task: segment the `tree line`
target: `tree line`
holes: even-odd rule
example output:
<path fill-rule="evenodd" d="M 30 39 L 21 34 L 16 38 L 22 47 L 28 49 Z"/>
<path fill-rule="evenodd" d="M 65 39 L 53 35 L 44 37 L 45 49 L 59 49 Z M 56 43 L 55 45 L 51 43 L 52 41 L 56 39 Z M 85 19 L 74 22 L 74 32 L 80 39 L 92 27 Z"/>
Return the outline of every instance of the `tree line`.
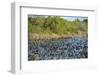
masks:
<path fill-rule="evenodd" d="M 88 19 L 83 19 L 82 21 L 78 19 L 76 19 L 72 21 L 65 19 L 59 16 L 29 16 L 28 19 L 28 31 L 29 33 L 33 33 L 42 34 L 40 33 L 45 34 L 46 33 L 47 34 L 54 33 L 59 35 L 63 34 L 67 35 L 68 34 L 77 34 L 79 32 L 83 32 L 87 33 L 88 29 Z"/>

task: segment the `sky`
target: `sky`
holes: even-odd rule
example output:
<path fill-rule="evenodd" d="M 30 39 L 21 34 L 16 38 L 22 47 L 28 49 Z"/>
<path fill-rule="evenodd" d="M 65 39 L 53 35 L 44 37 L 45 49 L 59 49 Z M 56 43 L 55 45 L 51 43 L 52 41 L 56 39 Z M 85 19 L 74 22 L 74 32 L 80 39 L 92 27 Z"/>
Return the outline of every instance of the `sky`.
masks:
<path fill-rule="evenodd" d="M 63 16 L 65 17 L 61 17 L 70 21 L 74 21 L 75 19 L 79 19 L 81 21 L 85 20 L 83 19 L 88 19 L 88 17 L 76 16 Z"/>
<path fill-rule="evenodd" d="M 69 21 L 73 21 L 77 19 L 81 21 L 85 20 L 83 19 L 88 19 L 88 17 L 76 16 L 61 16 L 61 18 L 63 18 Z M 29 15 L 30 18 L 30 16 L 33 17 L 38 16 L 42 16 L 44 15 Z M 47 17 L 49 16 L 44 16 L 46 17 Z"/>

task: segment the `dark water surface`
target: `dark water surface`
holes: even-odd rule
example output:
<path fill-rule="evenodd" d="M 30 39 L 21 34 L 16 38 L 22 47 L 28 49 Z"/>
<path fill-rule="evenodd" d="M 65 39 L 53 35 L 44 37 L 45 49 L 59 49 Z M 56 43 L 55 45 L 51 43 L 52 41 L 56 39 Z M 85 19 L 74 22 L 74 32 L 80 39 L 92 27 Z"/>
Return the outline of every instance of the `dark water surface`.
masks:
<path fill-rule="evenodd" d="M 28 41 L 28 59 L 29 61 L 34 60 L 47 60 L 62 59 L 77 59 L 84 58 L 88 58 L 88 40 L 87 38 L 83 38 L 77 37 L 75 38 L 70 38 L 66 39 L 68 38 L 60 39 L 44 40 L 40 40 Z"/>

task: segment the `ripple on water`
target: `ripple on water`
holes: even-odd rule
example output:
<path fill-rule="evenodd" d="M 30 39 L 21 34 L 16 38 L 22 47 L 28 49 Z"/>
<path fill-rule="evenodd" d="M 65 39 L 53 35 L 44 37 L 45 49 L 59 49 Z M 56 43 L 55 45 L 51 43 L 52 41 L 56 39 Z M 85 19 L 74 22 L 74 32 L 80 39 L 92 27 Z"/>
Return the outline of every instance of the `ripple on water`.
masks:
<path fill-rule="evenodd" d="M 34 43 L 36 42 L 28 42 L 28 60 L 44 60 L 59 59 L 77 59 L 84 58 L 88 58 L 88 42 L 87 38 L 72 38 L 68 39 L 60 39 L 50 40 L 42 41 L 42 42 L 38 44 L 38 42 Z"/>

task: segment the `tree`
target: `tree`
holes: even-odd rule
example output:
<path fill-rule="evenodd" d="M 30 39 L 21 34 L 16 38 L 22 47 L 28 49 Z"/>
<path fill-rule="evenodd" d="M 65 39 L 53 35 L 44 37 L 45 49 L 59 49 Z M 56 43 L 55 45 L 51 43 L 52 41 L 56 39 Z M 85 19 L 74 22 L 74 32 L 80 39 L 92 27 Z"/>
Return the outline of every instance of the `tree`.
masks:
<path fill-rule="evenodd" d="M 88 23 L 88 19 L 84 19 L 83 22 Z"/>
<path fill-rule="evenodd" d="M 44 25 L 45 21 L 45 17 L 43 16 L 35 16 L 31 21 L 33 25 L 42 26 Z"/>

